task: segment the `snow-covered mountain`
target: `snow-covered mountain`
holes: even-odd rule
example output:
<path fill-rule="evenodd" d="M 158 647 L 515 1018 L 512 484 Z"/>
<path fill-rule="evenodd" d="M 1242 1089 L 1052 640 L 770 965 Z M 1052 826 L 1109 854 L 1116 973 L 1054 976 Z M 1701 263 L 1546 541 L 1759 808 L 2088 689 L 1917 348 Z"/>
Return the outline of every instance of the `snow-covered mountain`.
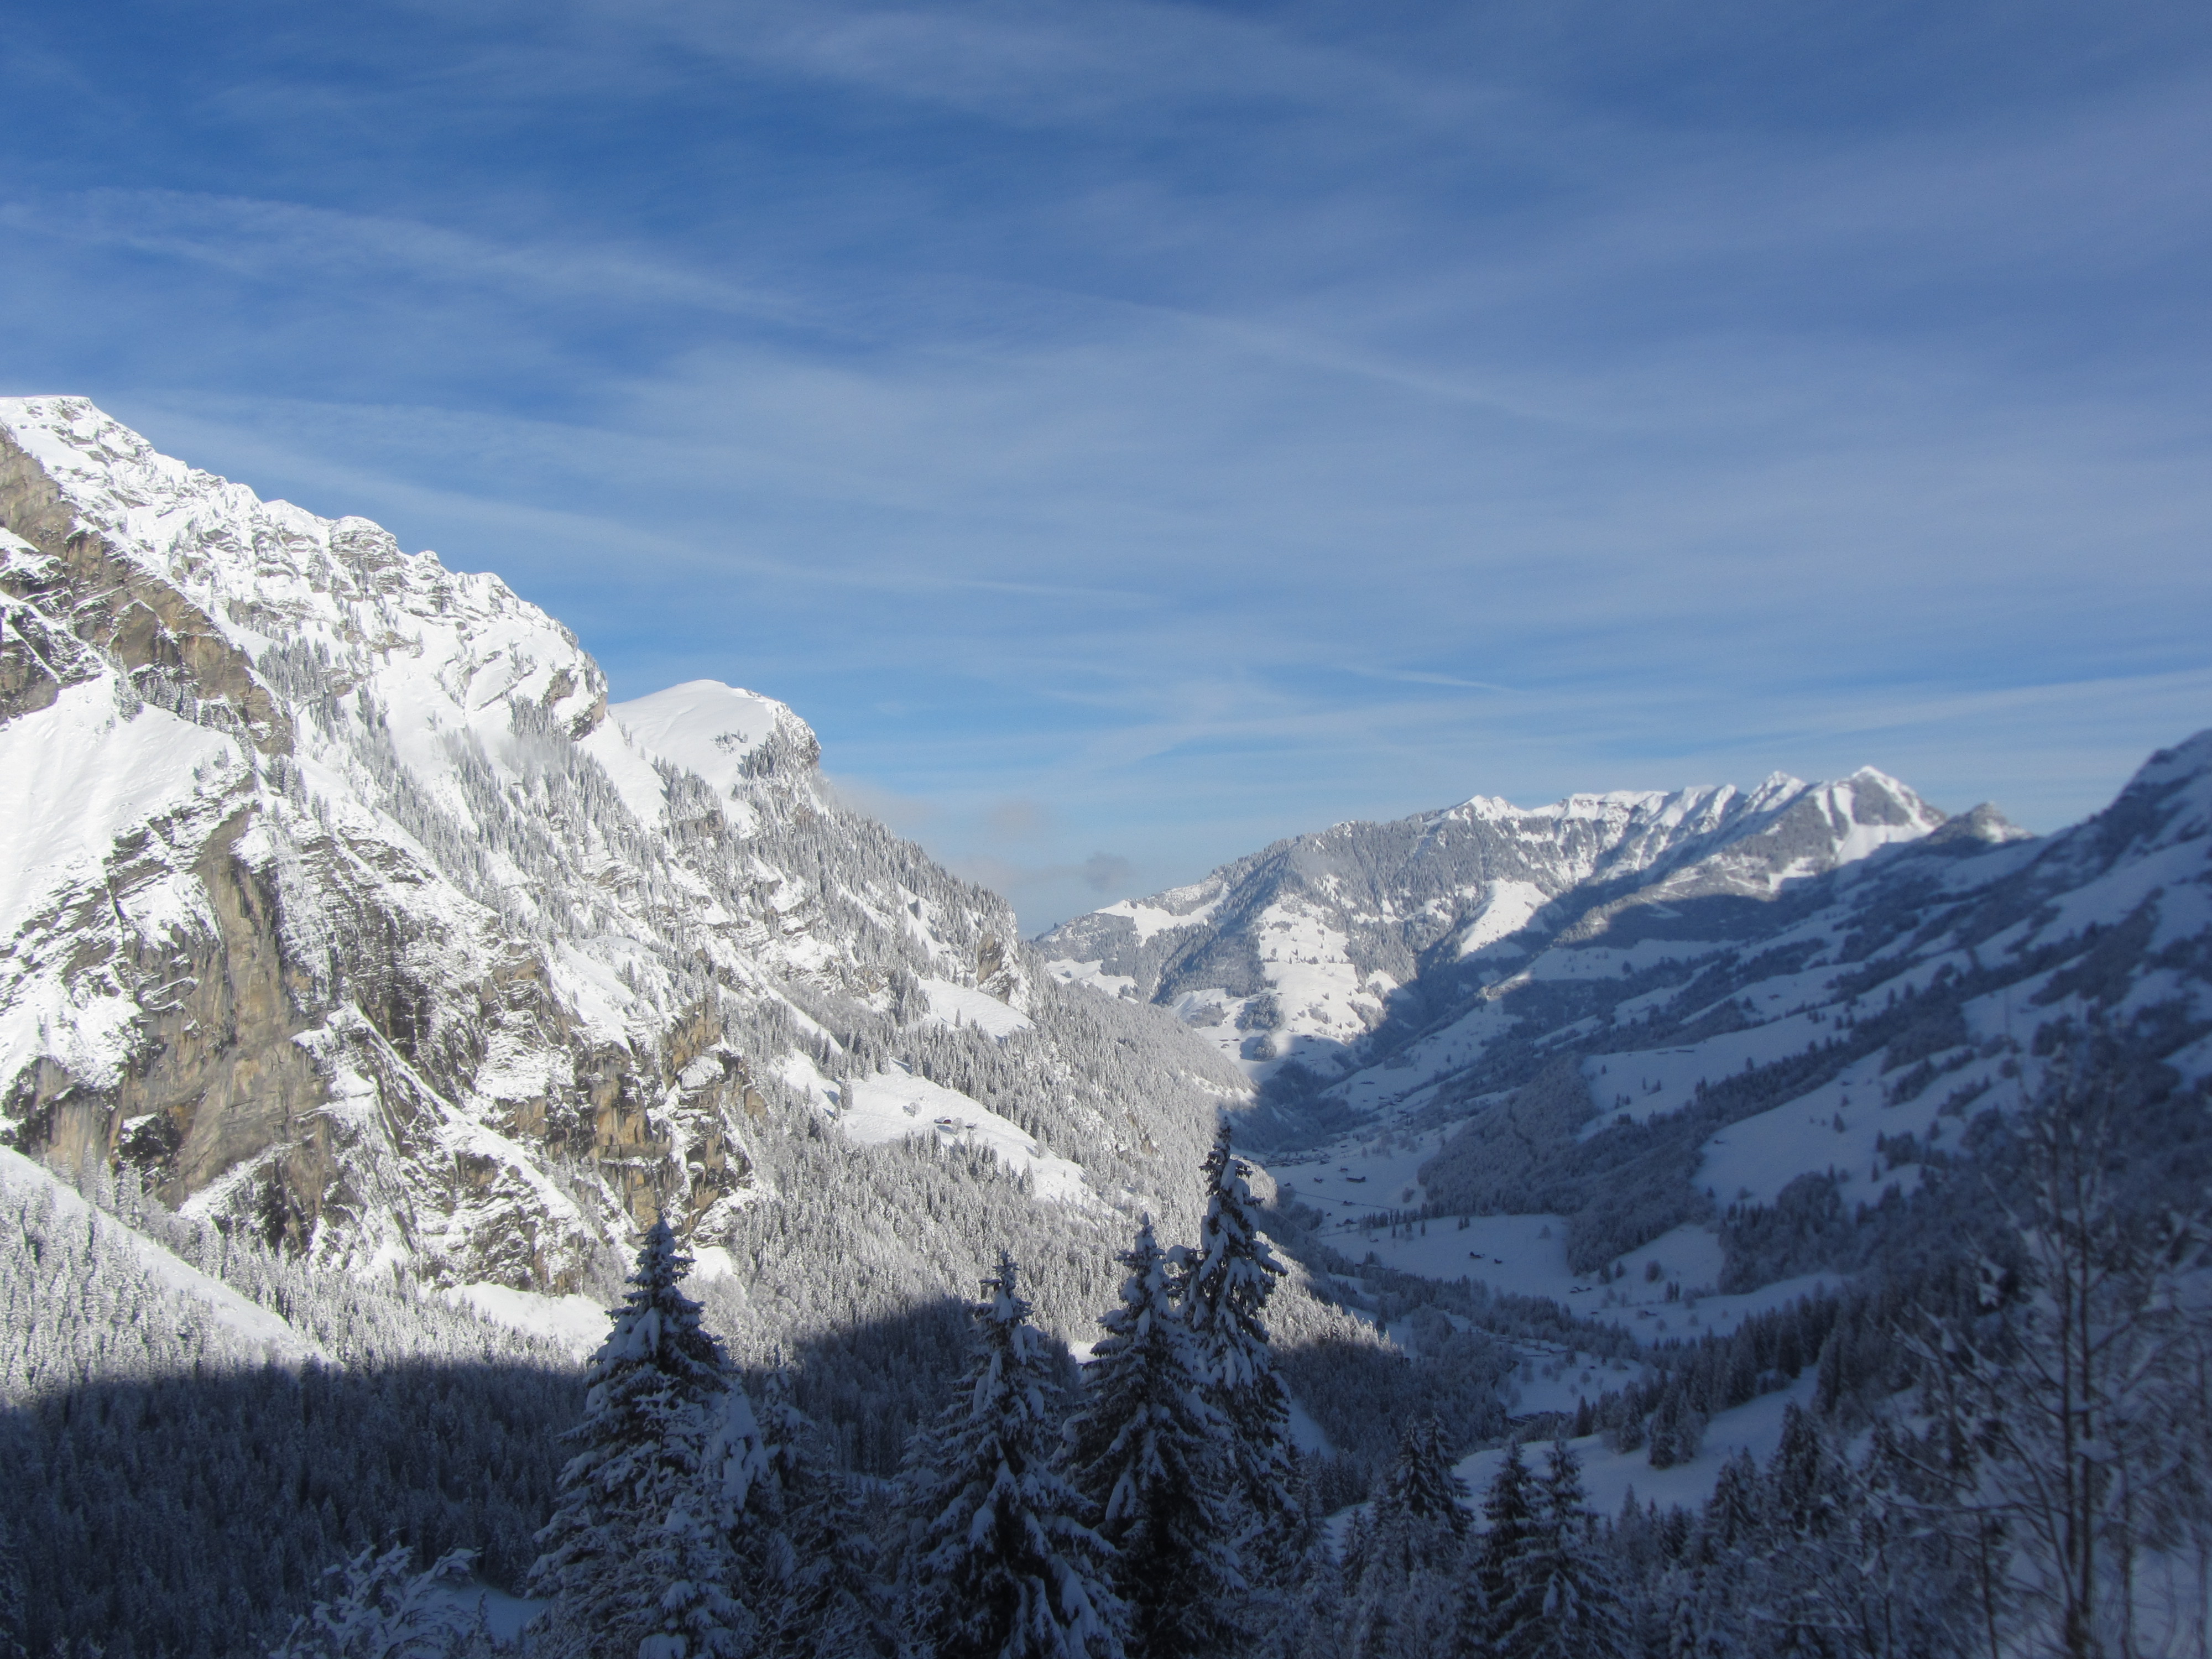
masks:
<path fill-rule="evenodd" d="M 748 1256 L 748 1279 L 778 1272 L 836 1157 L 860 1169 L 876 1212 L 842 1218 L 875 1257 L 868 1295 L 944 1293 L 991 1258 L 987 1211 L 1045 1241 L 1094 1235 L 1101 1217 L 1142 1203 L 1171 1223 L 1186 1211 L 1211 1117 L 1245 1082 L 1164 1018 L 1069 993 L 1041 972 L 1003 900 L 951 876 L 820 787 L 813 732 L 773 698 L 704 681 L 610 707 L 605 678 L 571 632 L 490 575 L 458 574 L 361 518 L 325 519 L 174 461 L 80 398 L 0 401 L 0 1111 L 15 1146 L 58 1165 L 129 1165 L 169 1204 L 356 1270 L 398 1264 L 431 1283 L 561 1293 L 588 1282 L 603 1253 L 665 1213 L 708 1265 Z M 928 1218 L 903 1214 L 899 1155 L 915 1142 L 969 1194 Z M 1104 1306 L 1104 1267 L 1039 1292 Z"/>
<path fill-rule="evenodd" d="M 1562 1297 L 1587 1294 L 1620 1319 L 1652 1318 L 1656 1304 L 1705 1291 L 1707 1328 L 1765 1301 L 1754 1294 L 1777 1280 L 1850 1265 L 1870 1206 L 1907 1198 L 1977 1111 L 2026 1099 L 2045 1066 L 2099 1033 L 2146 1090 L 2204 1088 L 2212 1074 L 2212 731 L 2153 757 L 2109 809 L 2070 830 L 2037 841 L 1985 807 L 1950 820 L 1879 772 L 1814 787 L 1778 778 L 1755 792 L 1578 797 L 1531 812 L 1486 800 L 1389 824 L 1353 823 L 1279 844 L 1182 890 L 1077 918 L 1039 941 L 1061 979 L 1168 1006 L 1239 1061 L 1261 1088 L 1245 1138 L 1272 1143 L 1271 1168 L 1328 1218 L 1319 1237 L 1410 1272 Z M 1407 1214 L 1473 1217 L 1460 1229 L 1393 1225 Z"/>
<path fill-rule="evenodd" d="M 1038 940 L 1059 978 L 1168 1006 L 1262 1083 L 1293 1063 L 1327 1081 L 1357 1065 L 1377 1031 L 1395 1033 L 1438 974 L 1486 984 L 1506 976 L 1536 944 L 1632 908 L 1723 895 L 1771 897 L 1785 883 L 1837 868 L 1881 848 L 1932 834 L 1946 819 L 1902 784 L 1869 768 L 1838 782 L 1812 785 L 1778 774 L 1747 794 L 1731 787 L 1575 795 L 1534 810 L 1481 795 L 1450 809 L 1389 823 L 1348 823 L 1275 844 L 1184 888 L 1091 912 L 1050 930 Z"/>

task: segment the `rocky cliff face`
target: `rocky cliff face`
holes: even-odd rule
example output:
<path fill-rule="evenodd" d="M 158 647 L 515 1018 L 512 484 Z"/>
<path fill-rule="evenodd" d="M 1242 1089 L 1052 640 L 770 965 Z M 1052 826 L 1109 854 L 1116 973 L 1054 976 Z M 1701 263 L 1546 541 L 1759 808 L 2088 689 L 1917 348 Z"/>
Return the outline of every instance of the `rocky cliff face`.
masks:
<path fill-rule="evenodd" d="M 1236 1079 L 1164 1024 L 1145 1028 L 1173 1083 L 1133 1108 L 1077 1049 L 1104 1042 L 1096 1017 L 1041 980 L 1002 901 L 956 880 L 819 788 L 814 734 L 774 700 L 706 682 L 610 708 L 605 677 L 569 631 L 488 575 L 455 574 L 362 519 L 326 520 L 185 466 L 77 398 L 0 401 L 0 1106 L 12 1142 L 49 1160 L 131 1165 L 170 1202 L 356 1267 L 399 1262 L 437 1279 L 560 1290 L 577 1284 L 595 1249 L 663 1213 L 704 1247 L 763 1198 L 757 1137 L 843 1123 L 854 1145 L 887 1136 L 855 1127 L 868 1088 L 947 1071 L 944 1031 L 1020 1054 L 982 1117 L 1009 1126 L 994 1152 L 1008 1170 L 1057 1158 L 1082 1172 L 1065 1200 L 1079 1207 L 1175 1179 Z"/>

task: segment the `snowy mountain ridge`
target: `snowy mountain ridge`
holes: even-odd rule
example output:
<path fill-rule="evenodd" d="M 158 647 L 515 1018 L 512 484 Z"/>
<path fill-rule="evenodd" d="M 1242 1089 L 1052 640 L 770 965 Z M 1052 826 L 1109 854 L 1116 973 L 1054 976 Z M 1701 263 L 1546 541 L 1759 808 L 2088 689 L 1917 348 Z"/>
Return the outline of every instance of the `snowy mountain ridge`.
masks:
<path fill-rule="evenodd" d="M 1242 1083 L 1168 1022 L 1071 998 L 1039 973 L 1006 905 L 836 802 L 820 784 L 813 732 L 775 699 L 702 680 L 610 708 L 605 678 L 570 631 L 492 576 L 457 574 L 362 518 L 325 519 L 175 461 L 81 398 L 0 400 L 0 770 L 13 784 L 0 823 L 0 1115 L 15 1147 L 62 1166 L 129 1165 L 167 1203 L 362 1272 L 399 1264 L 437 1284 L 567 1292 L 642 1224 L 665 1213 L 708 1261 L 775 1249 L 748 1213 L 786 1200 L 775 1176 L 790 1138 L 830 1127 L 870 1170 L 908 1140 L 975 1164 L 979 1206 L 1003 1184 L 1053 1237 L 1097 1208 L 1138 1202 L 1177 1214 L 1214 1108 Z M 946 1261 L 987 1261 L 992 1242 L 918 1230 L 892 1245 L 901 1295 L 944 1288 Z"/>
<path fill-rule="evenodd" d="M 1857 1269 L 1888 1216 L 1987 1106 L 2012 1109 L 2033 1097 L 2049 1066 L 2099 1032 L 2145 1093 L 2212 1087 L 2212 732 L 2153 756 L 2107 810 L 2057 836 L 2027 838 L 1989 806 L 1949 819 L 1871 768 L 1828 785 L 1773 779 L 1756 791 L 1579 796 L 1530 811 L 1487 799 L 1389 824 L 1345 824 L 1273 847 L 1187 888 L 1076 918 L 1039 941 L 1064 981 L 1172 1008 L 1255 1078 L 1261 1103 L 1239 1132 L 1317 1217 L 1318 1239 L 1407 1272 L 1565 1299 L 1648 1336 L 1691 1297 L 1708 1329 Z"/>
<path fill-rule="evenodd" d="M 1106 907 L 1052 928 L 1038 940 L 1059 978 L 1165 1003 L 1263 1083 L 1292 1059 L 1342 1060 L 1376 1027 L 1430 957 L 1503 964 L 1522 952 L 1522 939 L 1623 908 L 1725 893 L 1771 896 L 1784 884 L 1862 860 L 1880 848 L 1935 833 L 1947 820 L 1901 782 L 1869 766 L 1843 780 L 1814 785 L 1778 772 L 1749 793 L 1730 787 L 1577 794 L 1533 809 L 1480 794 L 1457 806 L 1389 823 L 1349 823 L 1274 845 L 1183 889 Z"/>

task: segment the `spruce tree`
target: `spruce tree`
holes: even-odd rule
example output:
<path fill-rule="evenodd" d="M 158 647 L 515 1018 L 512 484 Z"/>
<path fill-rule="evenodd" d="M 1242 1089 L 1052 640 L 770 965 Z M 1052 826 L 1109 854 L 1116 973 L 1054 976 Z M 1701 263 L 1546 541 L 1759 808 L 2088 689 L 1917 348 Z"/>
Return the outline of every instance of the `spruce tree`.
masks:
<path fill-rule="evenodd" d="M 7 1517 L 0 1515 L 0 1659 L 25 1659 L 27 1617 L 23 1576 Z"/>
<path fill-rule="evenodd" d="M 677 1287 L 690 1264 L 664 1220 L 648 1229 L 623 1304 L 611 1312 L 612 1328 L 589 1364 L 585 1417 L 564 1438 L 579 1449 L 562 1472 L 555 1514 L 538 1537 L 544 1552 L 532 1571 L 532 1590 L 550 1597 L 544 1650 L 657 1659 L 732 1659 L 750 1650 L 754 1619 L 731 1593 L 735 1569 L 730 1534 L 744 1524 L 750 1487 L 762 1470 L 759 1436 L 749 1404 L 715 1339 L 701 1326 L 699 1308 Z"/>
<path fill-rule="evenodd" d="M 1764 1528 L 1765 1521 L 1759 1473 L 1748 1451 L 1741 1451 L 1723 1463 L 1704 1513 L 1704 1532 L 1717 1548 L 1732 1551 L 1745 1547 Z"/>
<path fill-rule="evenodd" d="M 1055 1367 L 1018 1290 L 1015 1263 L 1002 1253 L 996 1273 L 984 1281 L 985 1299 L 972 1307 L 979 1338 L 973 1364 L 955 1400 L 910 1448 L 902 1484 L 910 1541 L 905 1571 L 908 1626 L 919 1644 L 938 1659 L 1120 1659 L 1125 1613 L 1109 1583 L 1112 1549 L 1087 1522 L 1085 1500 L 1053 1464 L 1060 1440 Z"/>
<path fill-rule="evenodd" d="M 1512 1652 L 1519 1633 L 1541 1615 L 1540 1594 L 1531 1588 L 1524 1560 L 1534 1547 L 1540 1524 L 1538 1489 L 1517 1443 L 1511 1443 L 1484 1500 L 1486 1530 L 1477 1558 L 1474 1574 L 1490 1645 L 1501 1652 Z"/>
<path fill-rule="evenodd" d="M 1383 1491 L 1376 1499 L 1367 1565 L 1370 1571 L 1380 1570 L 1401 1577 L 1419 1571 L 1438 1571 L 1457 1558 L 1468 1526 L 1465 1484 L 1454 1471 L 1441 1422 L 1431 1413 L 1408 1425 Z"/>
<path fill-rule="evenodd" d="M 1517 1606 L 1534 1612 L 1510 1630 L 1499 1632 L 1499 1651 L 1516 1659 L 1625 1659 L 1632 1650 L 1632 1632 L 1604 1545 L 1596 1534 L 1595 1518 L 1586 1507 L 1577 1459 L 1563 1440 L 1552 1447 L 1534 1526 L 1512 1570 Z"/>
<path fill-rule="evenodd" d="M 447 1583 L 467 1578 L 474 1558 L 471 1551 L 451 1551 L 424 1571 L 415 1571 L 411 1548 L 396 1544 L 380 1553 L 372 1547 L 325 1571 L 325 1578 L 336 1580 L 331 1596 L 317 1601 L 310 1613 L 298 1618 L 270 1659 L 446 1659 L 460 1650 L 471 1633 L 471 1620 L 465 1601 Z"/>
<path fill-rule="evenodd" d="M 1442 1422 L 1433 1413 L 1410 1425 L 1401 1442 L 1399 1455 L 1390 1474 L 1385 1501 L 1394 1509 L 1444 1528 L 1455 1541 L 1467 1534 L 1466 1486 L 1455 1471 Z"/>
<path fill-rule="evenodd" d="M 763 1509 L 774 1504 L 774 1525 L 754 1528 L 740 1568 L 744 1582 L 754 1589 L 755 1610 L 761 1622 L 761 1659 L 814 1659 L 814 1656 L 854 1656 L 894 1653 L 897 1648 L 896 1618 L 885 1586 L 877 1576 L 878 1551 L 855 1482 L 828 1463 L 816 1448 L 817 1430 L 791 1400 L 790 1376 L 779 1369 L 767 1376 L 760 1405 L 768 1476 L 757 1485 L 764 1490 Z"/>
<path fill-rule="evenodd" d="M 1179 1291 L 1189 1328 L 1198 1341 L 1210 1399 L 1228 1423 L 1233 1490 L 1243 1509 L 1247 1558 L 1267 1577 L 1279 1577 L 1296 1559 L 1300 1510 L 1289 1430 L 1289 1397 L 1273 1364 L 1263 1314 L 1276 1280 L 1286 1272 L 1253 1219 L 1249 1165 L 1234 1156 L 1226 1124 L 1220 1127 L 1204 1164 L 1207 1202 L 1195 1261 Z"/>
<path fill-rule="evenodd" d="M 1101 1317 L 1106 1333 L 1085 1370 L 1082 1409 L 1068 1426 L 1069 1460 L 1075 1484 L 1095 1507 L 1100 1534 L 1117 1550 L 1112 1580 L 1129 1613 L 1128 1645 L 1148 1659 L 1193 1659 L 1229 1652 L 1239 1638 L 1234 1612 L 1246 1589 L 1235 1546 L 1231 1505 L 1221 1486 L 1227 1425 L 1207 1398 L 1198 1348 L 1170 1293 L 1166 1261 L 1147 1218 L 1120 1261 L 1128 1270 L 1118 1306 Z"/>

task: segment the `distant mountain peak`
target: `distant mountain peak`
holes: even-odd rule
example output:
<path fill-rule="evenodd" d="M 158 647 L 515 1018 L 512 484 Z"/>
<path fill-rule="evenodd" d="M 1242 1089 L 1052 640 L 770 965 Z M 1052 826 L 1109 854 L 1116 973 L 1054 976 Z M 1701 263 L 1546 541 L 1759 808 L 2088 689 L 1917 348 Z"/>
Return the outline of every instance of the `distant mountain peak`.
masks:
<path fill-rule="evenodd" d="M 1267 848 L 1174 892 L 1112 905 L 1054 927 L 1038 941 L 1060 978 L 1170 1006 L 1263 1084 L 1294 1060 L 1328 1075 L 1352 1063 L 1437 961 L 1460 973 L 1498 975 L 1563 930 L 1601 931 L 1633 907 L 1725 895 L 1771 899 L 1786 886 L 1936 832 L 1946 818 L 1904 784 L 1869 766 L 1842 780 L 1811 784 L 1778 771 L 1747 793 L 1732 786 L 1577 793 L 1534 808 L 1479 794 L 1453 807 L 1390 823 L 1346 823 Z"/>

